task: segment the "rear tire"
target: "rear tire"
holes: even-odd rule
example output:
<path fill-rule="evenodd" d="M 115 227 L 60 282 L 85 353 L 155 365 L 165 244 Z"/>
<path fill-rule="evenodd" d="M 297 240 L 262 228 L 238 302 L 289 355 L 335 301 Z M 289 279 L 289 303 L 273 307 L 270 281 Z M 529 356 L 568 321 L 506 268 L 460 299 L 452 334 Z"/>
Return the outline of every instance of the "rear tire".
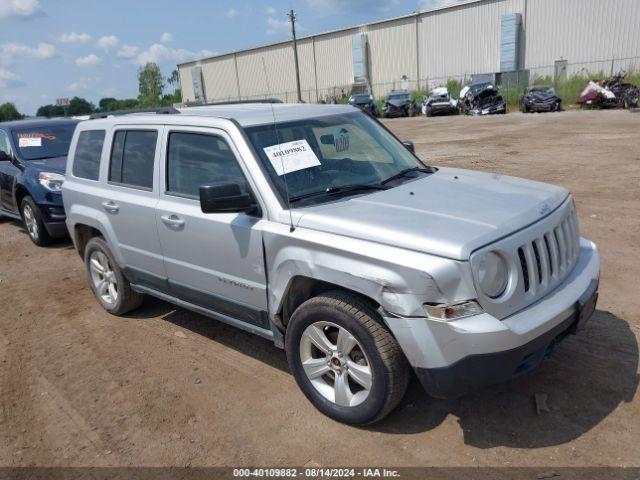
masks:
<path fill-rule="evenodd" d="M 52 238 L 46 229 L 40 209 L 33 200 L 32 197 L 27 195 L 22 200 L 20 208 L 20 213 L 29 237 L 35 245 L 42 247 L 47 245 L 52 242 Z"/>
<path fill-rule="evenodd" d="M 392 411 L 404 396 L 409 378 L 409 366 L 396 340 L 387 329 L 374 307 L 355 295 L 340 291 L 332 291 L 306 301 L 295 310 L 288 325 L 286 336 L 286 351 L 289 364 L 298 385 L 314 406 L 324 414 L 338 421 L 350 424 L 369 424 L 379 421 Z"/>
<path fill-rule="evenodd" d="M 84 258 L 86 271 L 90 286 L 97 300 L 106 311 L 114 315 L 122 315 L 139 307 L 144 299 L 143 295 L 134 291 L 118 265 L 106 242 L 100 237 L 91 238 L 85 248 Z"/>

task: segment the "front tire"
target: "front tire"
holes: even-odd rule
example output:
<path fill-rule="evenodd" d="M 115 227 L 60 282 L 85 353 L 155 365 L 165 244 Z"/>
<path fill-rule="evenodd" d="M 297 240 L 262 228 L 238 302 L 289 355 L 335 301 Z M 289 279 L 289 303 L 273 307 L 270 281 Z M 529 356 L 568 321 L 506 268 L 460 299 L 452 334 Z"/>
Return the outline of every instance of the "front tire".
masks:
<path fill-rule="evenodd" d="M 395 408 L 405 394 L 409 378 L 409 366 L 397 342 L 384 325 L 379 315 L 373 307 L 353 294 L 339 291 L 332 291 L 306 301 L 295 310 L 288 325 L 286 336 L 286 349 L 288 361 L 296 381 L 307 398 L 324 414 L 338 421 L 350 424 L 369 424 L 381 420 Z"/>
<path fill-rule="evenodd" d="M 30 239 L 31 239 L 34 244 L 41 247 L 51 243 L 52 239 L 47 230 L 43 220 L 42 214 L 38 206 L 36 205 L 31 196 L 25 196 L 21 203 L 20 211 L 22 219 Z"/>
<path fill-rule="evenodd" d="M 106 242 L 101 237 L 94 237 L 86 244 L 84 256 L 86 271 L 90 286 L 97 300 L 106 311 L 114 315 L 122 315 L 139 307 L 143 301 L 144 295 L 134 291 L 118 265 Z"/>

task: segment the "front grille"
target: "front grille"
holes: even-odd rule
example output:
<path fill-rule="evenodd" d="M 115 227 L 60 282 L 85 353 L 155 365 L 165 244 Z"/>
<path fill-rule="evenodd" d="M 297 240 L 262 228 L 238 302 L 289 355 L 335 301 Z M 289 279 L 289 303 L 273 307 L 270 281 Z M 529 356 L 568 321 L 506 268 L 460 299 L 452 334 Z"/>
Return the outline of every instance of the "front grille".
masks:
<path fill-rule="evenodd" d="M 557 280 L 563 278 L 574 265 L 579 251 L 579 231 L 575 211 L 572 207 L 566 216 L 554 227 L 518 248 L 518 254 L 524 289 L 524 293 L 529 292 L 537 296 L 546 291 L 550 285 L 557 283 Z"/>

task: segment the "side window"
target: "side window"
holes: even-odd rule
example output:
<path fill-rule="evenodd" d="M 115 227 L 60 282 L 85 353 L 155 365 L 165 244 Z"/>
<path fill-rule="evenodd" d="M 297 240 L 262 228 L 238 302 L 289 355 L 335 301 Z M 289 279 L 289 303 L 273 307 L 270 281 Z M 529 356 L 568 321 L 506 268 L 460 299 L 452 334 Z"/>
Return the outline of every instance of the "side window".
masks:
<path fill-rule="evenodd" d="M 246 179 L 234 155 L 226 141 L 216 136 L 206 134 L 171 132 L 169 138 L 167 156 L 167 180 L 166 191 L 170 194 L 198 198 L 200 186 L 226 182 L 239 184 L 242 190 L 246 189 Z"/>
<path fill-rule="evenodd" d="M 12 151 L 9 140 L 9 138 L 6 132 L 2 130 L 0 130 L 0 152 L 4 152 L 7 156 L 11 155 Z"/>
<path fill-rule="evenodd" d="M 115 133 L 112 147 L 109 174 L 109 182 L 151 190 L 153 186 L 153 174 L 157 137 L 157 131 L 133 130 L 120 130 Z"/>
<path fill-rule="evenodd" d="M 75 177 L 98 181 L 99 177 L 100 160 L 105 137 L 105 130 L 85 130 L 80 133 L 75 153 L 72 172 Z"/>

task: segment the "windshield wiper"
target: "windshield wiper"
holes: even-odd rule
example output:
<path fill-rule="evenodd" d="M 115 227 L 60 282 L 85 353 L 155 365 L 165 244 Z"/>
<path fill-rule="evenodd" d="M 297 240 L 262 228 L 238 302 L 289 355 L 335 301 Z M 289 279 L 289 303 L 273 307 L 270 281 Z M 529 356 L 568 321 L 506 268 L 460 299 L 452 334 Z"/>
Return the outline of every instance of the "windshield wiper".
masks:
<path fill-rule="evenodd" d="M 380 182 L 380 185 L 384 185 L 391 181 L 405 176 L 409 173 L 413 172 L 432 173 L 434 172 L 431 168 L 421 167 L 414 167 L 408 168 L 403 170 Z"/>
<path fill-rule="evenodd" d="M 334 187 L 330 187 L 324 190 L 312 192 L 304 194 L 291 197 L 289 199 L 290 202 L 296 202 L 305 199 L 312 198 L 317 196 L 337 194 L 347 192 L 362 190 L 385 190 L 388 188 L 380 185 L 358 184 L 349 185 Z"/>

